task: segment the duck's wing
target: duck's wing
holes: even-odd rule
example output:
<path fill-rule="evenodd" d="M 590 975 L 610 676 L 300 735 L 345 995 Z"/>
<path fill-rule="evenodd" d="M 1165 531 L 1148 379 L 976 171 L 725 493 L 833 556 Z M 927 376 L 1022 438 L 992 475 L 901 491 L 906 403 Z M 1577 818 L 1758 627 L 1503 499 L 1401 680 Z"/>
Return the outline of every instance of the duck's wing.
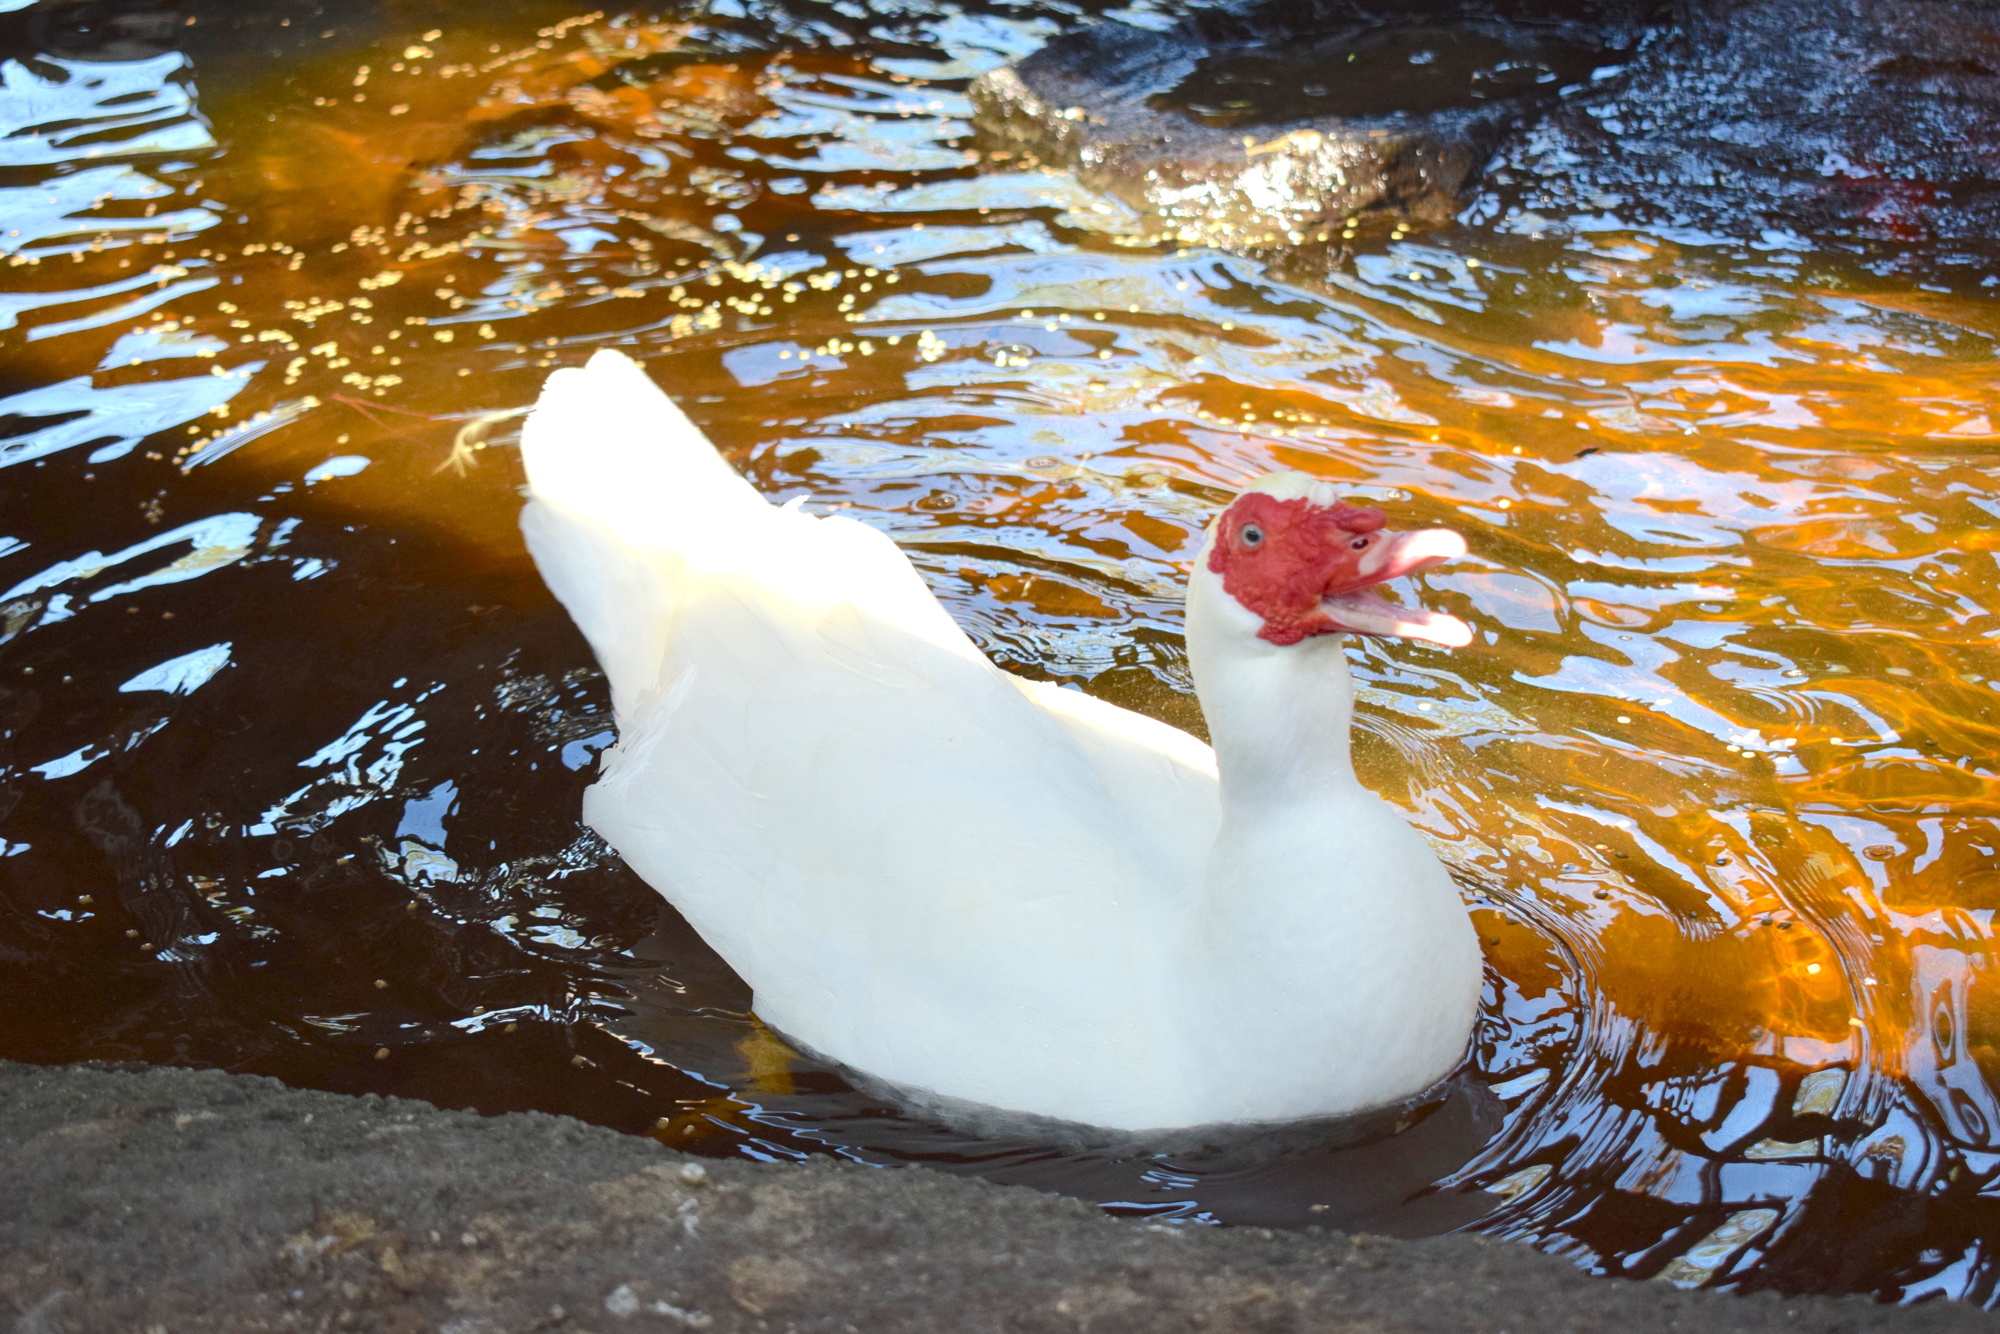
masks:
<path fill-rule="evenodd" d="M 590 641 L 610 680 L 620 736 L 585 804 L 586 819 L 753 985 L 762 1016 L 807 1044 L 887 1078 L 1020 1107 L 1023 1080 L 1086 1082 L 1087 1070 L 1016 1071 L 998 1050 L 1033 1065 L 1032 1031 L 1066 1048 L 1144 1039 L 1116 1017 L 1162 998 L 1176 929 L 1198 884 L 1217 802 L 1207 749 L 1174 730 L 1069 692 L 1024 684 L 995 669 L 952 621 L 890 539 L 861 524 L 769 505 L 722 461 L 693 426 L 629 359 L 600 352 L 585 369 L 556 372 L 523 435 L 532 498 L 522 522 L 538 567 Z"/>
<path fill-rule="evenodd" d="M 1214 753 L 1208 745 L 1178 728 L 1070 688 L 1008 676 L 1007 680 L 1065 732 L 1112 801 L 1135 816 L 1146 839 L 1162 848 L 1175 864 L 1203 868 L 1214 843 L 1220 818 L 1218 773 Z"/>

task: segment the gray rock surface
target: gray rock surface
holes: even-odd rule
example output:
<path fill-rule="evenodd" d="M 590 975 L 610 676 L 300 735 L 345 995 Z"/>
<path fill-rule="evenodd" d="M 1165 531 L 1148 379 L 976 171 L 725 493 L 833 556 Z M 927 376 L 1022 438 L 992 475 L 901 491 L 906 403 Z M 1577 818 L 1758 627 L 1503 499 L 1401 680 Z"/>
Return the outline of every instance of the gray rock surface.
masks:
<path fill-rule="evenodd" d="M 565 1118 L 523 1113 L 486 1118 L 409 1101 L 297 1091 L 269 1079 L 165 1068 L 0 1065 L 0 1319 L 16 1334 L 363 1330 L 482 1334 L 529 1330 L 900 1331 L 1488 1331 L 1966 1331 L 2000 1328 L 1994 1316 L 1949 1303 L 1890 1309 L 1857 1299 L 1737 1297 L 1592 1278 L 1521 1246 L 1460 1235 L 1406 1243 L 1367 1236 L 1162 1226 L 1109 1219 L 1076 1202 L 909 1169 L 706 1162 Z"/>
<path fill-rule="evenodd" d="M 1648 45 L 1619 79 L 1568 101 L 1501 151 L 1496 178 L 1528 186 L 1527 205 L 1562 212 L 1608 206 L 1630 220 L 1677 219 L 1738 231 L 1772 223 L 1888 241 L 1987 240 L 2000 225 L 2000 6 L 1947 0 L 1702 0 L 1680 9 L 1681 27 Z"/>

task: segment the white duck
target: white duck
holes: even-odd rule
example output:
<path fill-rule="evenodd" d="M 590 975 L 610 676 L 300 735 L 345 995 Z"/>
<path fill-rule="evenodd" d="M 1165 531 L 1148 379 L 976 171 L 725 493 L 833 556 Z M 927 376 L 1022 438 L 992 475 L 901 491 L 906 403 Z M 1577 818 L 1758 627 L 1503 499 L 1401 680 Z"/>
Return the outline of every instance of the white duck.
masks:
<path fill-rule="evenodd" d="M 1368 588 L 1465 552 L 1450 530 L 1392 534 L 1375 512 L 1337 504 L 1331 485 L 1296 473 L 1266 476 L 1216 519 L 1196 560 L 1188 596 L 1186 640 L 1214 751 L 1180 731 L 1076 692 L 1005 675 L 976 651 L 891 540 L 859 522 L 768 504 L 629 358 L 606 350 L 552 376 L 523 434 L 531 499 L 521 520 L 538 569 L 586 635 L 609 679 L 619 739 L 584 802 L 584 817 L 752 985 L 760 1018 L 802 1045 L 888 1082 L 996 1107 L 1129 1131 L 1361 1111 L 1420 1092 L 1452 1070 L 1466 1048 L 1482 972 L 1475 934 L 1453 884 L 1420 836 L 1354 778 L 1348 752 L 1353 693 L 1341 632 L 1469 642 L 1455 618 L 1391 606 Z"/>

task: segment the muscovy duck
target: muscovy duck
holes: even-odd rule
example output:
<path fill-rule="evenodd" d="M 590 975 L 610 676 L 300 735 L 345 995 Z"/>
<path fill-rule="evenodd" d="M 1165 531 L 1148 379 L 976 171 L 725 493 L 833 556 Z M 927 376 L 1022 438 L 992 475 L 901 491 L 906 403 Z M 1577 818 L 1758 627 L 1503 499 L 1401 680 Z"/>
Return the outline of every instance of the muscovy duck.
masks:
<path fill-rule="evenodd" d="M 1127 1132 L 1343 1114 L 1416 1095 L 1450 1072 L 1465 1051 L 1481 983 L 1481 951 L 1459 894 L 1424 839 L 1355 778 L 1348 755 L 1353 689 L 1342 645 L 1348 633 L 1467 644 L 1463 622 L 1382 600 L 1375 586 L 1465 553 L 1453 531 L 1391 532 L 1380 511 L 1341 504 L 1332 485 L 1297 472 L 1264 476 L 1216 517 L 1195 560 L 1187 597 L 1187 649 L 1214 750 L 1183 732 L 1076 691 L 1009 676 L 982 656 L 889 538 L 859 522 L 766 502 L 630 358 L 601 350 L 584 367 L 555 371 L 523 432 L 530 496 L 521 522 L 540 573 L 586 635 L 609 681 L 618 738 L 584 800 L 584 817 L 753 987 L 757 1015 L 796 1043 L 896 1087 Z"/>

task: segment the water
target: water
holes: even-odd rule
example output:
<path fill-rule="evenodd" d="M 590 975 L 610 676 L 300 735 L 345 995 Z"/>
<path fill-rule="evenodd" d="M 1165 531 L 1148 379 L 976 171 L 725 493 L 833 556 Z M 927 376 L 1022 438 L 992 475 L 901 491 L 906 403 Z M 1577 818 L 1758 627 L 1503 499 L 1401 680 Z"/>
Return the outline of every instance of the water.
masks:
<path fill-rule="evenodd" d="M 1344 40 L 1300 49 L 1258 47 L 1209 55 L 1175 91 L 1154 100 L 1162 109 L 1180 108 L 1209 125 L 1223 127 L 1266 125 L 1311 116 L 1374 118 L 1402 112 L 1416 115 L 1510 101 L 1587 83 L 1593 70 L 1616 62 L 1617 48 L 1578 41 L 1574 32 L 1518 27 L 1475 28 L 1402 24 L 1373 28 Z"/>
<path fill-rule="evenodd" d="M 972 153 L 963 83 L 1069 21 L 1053 7 L 871 20 L 809 5 L 694 21 L 588 20 L 556 4 L 373 11 L 294 4 L 179 34 L 148 12 L 1 15 L 0 249 L 5 249 L 0 539 L 0 1055 L 191 1063 L 470 1108 L 561 1111 L 707 1155 L 914 1160 L 1180 1220 L 1477 1230 L 1527 1241 L 1601 1273 L 1741 1288 L 1993 1299 L 2000 1117 L 1996 1104 L 1994 590 L 1996 312 L 1978 255 L 1931 267 L 1922 247 L 1747 229 L 1733 237 L 1588 201 L 1561 215 L 1504 181 L 1458 227 L 1360 238 L 1328 263 L 1139 245 L 1112 205 Z M 799 1058 L 746 1014 L 746 990 L 575 819 L 609 725 L 603 680 L 521 551 L 513 419 L 548 371 L 607 345 L 634 350 L 769 496 L 860 516 L 898 539 L 949 608 L 995 659 L 1193 727 L 1177 594 L 1200 528 L 1242 476 L 1280 465 L 1322 473 L 1411 526 L 1457 526 L 1476 554 L 1404 590 L 1478 628 L 1470 649 L 1356 643 L 1361 772 L 1431 837 L 1466 887 L 1492 966 L 1476 1050 L 1448 1099 L 1393 1119 L 1222 1150 L 1147 1154 L 928 1123 Z"/>

